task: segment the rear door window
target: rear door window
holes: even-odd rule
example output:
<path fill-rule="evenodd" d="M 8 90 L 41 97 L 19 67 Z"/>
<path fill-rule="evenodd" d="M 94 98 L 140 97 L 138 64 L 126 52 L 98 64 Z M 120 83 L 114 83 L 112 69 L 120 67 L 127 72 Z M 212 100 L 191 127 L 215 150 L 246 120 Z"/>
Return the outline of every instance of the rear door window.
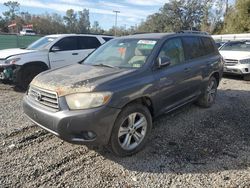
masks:
<path fill-rule="evenodd" d="M 204 50 L 204 48 L 200 39 L 200 37 L 183 37 L 183 43 L 185 50 L 186 54 L 185 52 L 186 60 L 190 60 L 193 59 L 198 58 L 204 55 L 203 48 Z"/>
<path fill-rule="evenodd" d="M 79 38 L 79 49 L 93 49 L 98 48 L 101 44 L 99 40 L 95 37 L 86 36 L 82 36 L 80 37 Z"/>
<path fill-rule="evenodd" d="M 77 37 L 66 37 L 57 42 L 54 46 L 58 47 L 60 50 L 61 51 L 67 51 L 76 50 L 78 49 L 77 44 Z"/>

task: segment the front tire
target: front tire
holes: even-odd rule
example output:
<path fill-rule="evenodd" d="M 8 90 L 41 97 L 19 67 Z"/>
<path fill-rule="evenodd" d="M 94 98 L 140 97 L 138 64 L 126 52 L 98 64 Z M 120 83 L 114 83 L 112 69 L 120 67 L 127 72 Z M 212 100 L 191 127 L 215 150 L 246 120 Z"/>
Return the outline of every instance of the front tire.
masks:
<path fill-rule="evenodd" d="M 209 80 L 207 84 L 206 88 L 204 92 L 200 97 L 197 102 L 198 105 L 202 107 L 207 108 L 211 107 L 215 102 L 216 97 L 217 93 L 217 89 L 218 85 L 216 78 L 212 76 Z"/>
<path fill-rule="evenodd" d="M 244 75 L 244 80 L 246 81 L 250 81 L 250 74 L 246 74 L 248 75 Z"/>
<path fill-rule="evenodd" d="M 126 106 L 118 116 L 115 122 L 112 133 L 110 138 L 109 147 L 112 152 L 119 156 L 123 157 L 132 155 L 138 152 L 144 147 L 152 128 L 152 118 L 150 113 L 147 107 L 141 104 L 136 103 Z"/>

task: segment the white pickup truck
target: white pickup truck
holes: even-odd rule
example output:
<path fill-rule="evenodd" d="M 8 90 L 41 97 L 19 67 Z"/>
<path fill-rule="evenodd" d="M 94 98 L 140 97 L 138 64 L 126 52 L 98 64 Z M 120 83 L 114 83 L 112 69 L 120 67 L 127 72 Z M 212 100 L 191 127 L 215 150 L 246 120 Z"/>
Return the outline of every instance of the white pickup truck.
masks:
<path fill-rule="evenodd" d="M 49 35 L 41 38 L 30 45 L 24 49 L 12 49 L 0 50 L 0 79 L 5 81 L 10 80 L 15 82 L 19 87 L 26 88 L 31 81 L 35 76 L 41 72 L 49 69 L 53 69 L 61 67 L 68 65 L 75 64 L 81 61 L 93 51 L 101 45 L 107 41 L 113 38 L 112 36 L 96 35 L 76 34 L 59 34 L 57 35 Z"/>

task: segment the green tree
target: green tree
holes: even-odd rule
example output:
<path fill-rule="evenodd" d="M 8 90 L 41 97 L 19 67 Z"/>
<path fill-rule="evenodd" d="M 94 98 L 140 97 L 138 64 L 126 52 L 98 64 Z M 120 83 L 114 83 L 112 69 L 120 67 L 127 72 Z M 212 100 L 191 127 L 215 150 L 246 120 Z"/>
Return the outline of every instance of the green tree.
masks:
<path fill-rule="evenodd" d="M 201 27 L 201 22 L 204 17 L 204 12 L 206 4 L 205 3 L 209 0 L 171 0 L 167 3 L 161 8 L 159 12 L 149 16 L 139 27 L 139 31 L 152 32 L 164 32 L 184 30 L 196 28 L 196 29 L 200 29 Z"/>
<path fill-rule="evenodd" d="M 3 15 L 4 15 L 6 20 L 10 21 L 14 20 L 18 13 L 20 9 L 20 4 L 18 2 L 12 1 L 7 1 L 9 2 L 5 2 L 4 5 L 5 6 L 9 9 L 8 11 L 4 12 L 3 11 Z"/>
<path fill-rule="evenodd" d="M 235 7 L 230 7 L 228 8 L 228 12 L 225 18 L 225 20 L 223 32 L 228 33 L 249 33 L 250 31 L 250 0 L 237 0 L 236 3 Z"/>
<path fill-rule="evenodd" d="M 90 31 L 90 27 L 89 14 L 89 10 L 85 9 L 83 11 L 79 11 L 78 13 L 79 21 L 78 19 L 77 29 L 78 27 L 77 32 L 80 33 L 86 33 Z"/>
<path fill-rule="evenodd" d="M 105 32 L 100 26 L 98 21 L 94 21 L 94 22 L 90 30 L 92 34 L 93 33 L 98 34 L 103 34 Z"/>
<path fill-rule="evenodd" d="M 77 13 L 75 13 L 73 9 L 70 9 L 66 11 L 66 15 L 63 18 L 66 24 L 67 30 L 70 33 L 76 33 L 77 31 L 77 23 L 78 25 L 77 21 L 78 23 L 77 18 Z"/>
<path fill-rule="evenodd" d="M 0 16 L 0 32 L 8 32 L 7 24 L 5 19 L 4 18 Z"/>

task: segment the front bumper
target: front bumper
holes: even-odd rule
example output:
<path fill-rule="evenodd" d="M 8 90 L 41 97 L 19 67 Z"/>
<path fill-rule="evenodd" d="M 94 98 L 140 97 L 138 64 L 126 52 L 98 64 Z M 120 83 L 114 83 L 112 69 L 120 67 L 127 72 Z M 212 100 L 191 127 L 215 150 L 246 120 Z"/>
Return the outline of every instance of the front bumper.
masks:
<path fill-rule="evenodd" d="M 224 71 L 222 72 L 226 73 L 235 74 L 239 75 L 250 74 L 250 64 L 239 64 L 232 66 L 227 66 L 225 63 L 224 67 Z"/>
<path fill-rule="evenodd" d="M 121 109 L 112 108 L 106 106 L 93 109 L 81 110 L 72 111 L 68 110 L 64 110 L 56 112 L 51 111 L 45 108 L 31 99 L 26 95 L 23 100 L 23 109 L 25 114 L 36 124 L 42 128 L 48 131 L 62 139 L 68 142 L 76 144 L 85 144 L 89 143 L 93 144 L 104 145 L 108 144 L 109 139 L 111 134 L 114 123 Z M 90 138 L 87 135 L 88 132 L 94 133 L 95 137 Z"/>

